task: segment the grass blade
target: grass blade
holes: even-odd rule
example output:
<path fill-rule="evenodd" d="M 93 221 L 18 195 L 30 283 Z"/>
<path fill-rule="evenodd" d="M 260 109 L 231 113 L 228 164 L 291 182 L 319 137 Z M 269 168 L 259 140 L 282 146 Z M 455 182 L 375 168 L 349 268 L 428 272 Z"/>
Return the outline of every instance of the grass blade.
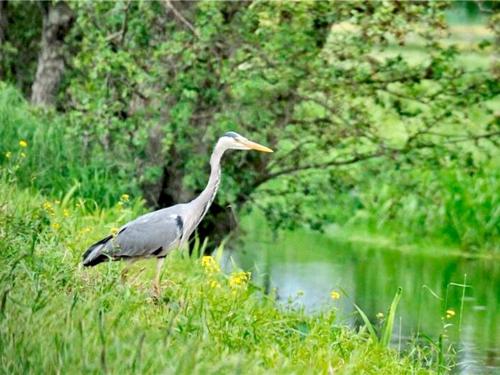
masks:
<path fill-rule="evenodd" d="M 365 324 L 365 325 L 367 328 L 373 341 L 378 343 L 379 341 L 378 337 L 374 328 L 372 324 L 366 315 L 361 309 L 360 307 L 355 304 L 354 305 L 355 307 L 359 313 Z"/>
<path fill-rule="evenodd" d="M 391 304 L 387 317 L 386 321 L 384 325 L 382 333 L 381 343 L 385 348 L 389 345 L 392 335 L 394 324 L 396 310 L 402 295 L 402 289 L 403 288 L 399 287 Z"/>

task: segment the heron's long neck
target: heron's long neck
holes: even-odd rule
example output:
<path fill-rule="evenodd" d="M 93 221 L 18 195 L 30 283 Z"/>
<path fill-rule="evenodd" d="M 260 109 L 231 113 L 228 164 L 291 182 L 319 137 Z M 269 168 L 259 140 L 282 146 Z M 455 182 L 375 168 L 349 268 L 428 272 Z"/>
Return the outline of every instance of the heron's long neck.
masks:
<path fill-rule="evenodd" d="M 221 175 L 221 167 L 220 162 L 225 149 L 221 147 L 217 143 L 211 156 L 210 162 L 211 170 L 209 180 L 206 187 L 202 192 L 193 202 L 196 206 L 199 211 L 200 216 L 199 220 L 201 220 L 207 212 L 210 206 L 215 198 L 217 191 L 219 187 Z"/>

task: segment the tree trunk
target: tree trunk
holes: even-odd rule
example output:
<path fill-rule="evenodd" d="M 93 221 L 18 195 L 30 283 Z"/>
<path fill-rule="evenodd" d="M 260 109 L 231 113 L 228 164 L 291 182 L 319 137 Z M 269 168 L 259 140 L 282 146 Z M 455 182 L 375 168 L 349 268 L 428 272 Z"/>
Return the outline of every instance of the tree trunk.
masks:
<path fill-rule="evenodd" d="M 43 16 L 43 24 L 41 46 L 41 50 L 39 55 L 36 76 L 32 89 L 31 102 L 36 105 L 53 105 L 55 100 L 57 90 L 63 74 L 65 65 L 63 52 L 64 40 L 70 29 L 74 20 L 74 13 L 65 2 L 59 2 L 55 4 L 44 1 L 39 3 Z"/>

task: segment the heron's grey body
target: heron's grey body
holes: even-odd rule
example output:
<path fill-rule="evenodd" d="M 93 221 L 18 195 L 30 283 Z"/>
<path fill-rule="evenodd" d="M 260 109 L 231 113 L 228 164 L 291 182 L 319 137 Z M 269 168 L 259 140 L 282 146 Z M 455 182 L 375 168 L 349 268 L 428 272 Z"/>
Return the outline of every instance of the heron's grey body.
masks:
<path fill-rule="evenodd" d="M 184 245 L 208 211 L 218 190 L 221 176 L 221 159 L 225 151 L 229 149 L 248 150 L 252 149 L 265 152 L 272 152 L 272 150 L 249 140 L 234 132 L 228 132 L 218 140 L 210 159 L 211 171 L 207 186 L 198 197 L 187 203 L 179 204 L 143 215 L 121 227 L 117 233 L 106 237 L 90 246 L 83 255 L 83 266 L 93 266 L 106 261 L 123 259 L 134 260 L 154 257 L 158 259 L 158 264 L 154 284 L 155 293 L 159 294 L 160 274 L 164 258 L 173 250 Z"/>
<path fill-rule="evenodd" d="M 211 166 L 210 178 L 206 187 L 200 195 L 189 203 L 179 204 L 143 215 L 121 227 L 116 235 L 107 237 L 92 245 L 83 255 L 83 266 L 92 266 L 108 260 L 143 258 L 155 257 L 163 258 L 172 250 L 183 246 L 206 214 L 216 195 L 219 186 L 221 175 L 220 161 L 224 152 L 227 148 L 224 143 L 219 141 L 213 151 L 210 162 Z"/>

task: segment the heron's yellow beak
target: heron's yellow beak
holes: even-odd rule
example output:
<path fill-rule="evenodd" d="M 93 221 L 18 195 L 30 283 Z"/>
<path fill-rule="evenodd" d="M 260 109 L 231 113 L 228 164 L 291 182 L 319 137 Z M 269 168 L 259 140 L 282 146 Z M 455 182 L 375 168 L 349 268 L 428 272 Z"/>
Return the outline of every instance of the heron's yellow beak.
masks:
<path fill-rule="evenodd" d="M 263 152 L 271 153 L 273 150 L 267 147 L 251 141 L 244 139 L 246 140 L 240 141 L 240 142 L 251 149 Z"/>

